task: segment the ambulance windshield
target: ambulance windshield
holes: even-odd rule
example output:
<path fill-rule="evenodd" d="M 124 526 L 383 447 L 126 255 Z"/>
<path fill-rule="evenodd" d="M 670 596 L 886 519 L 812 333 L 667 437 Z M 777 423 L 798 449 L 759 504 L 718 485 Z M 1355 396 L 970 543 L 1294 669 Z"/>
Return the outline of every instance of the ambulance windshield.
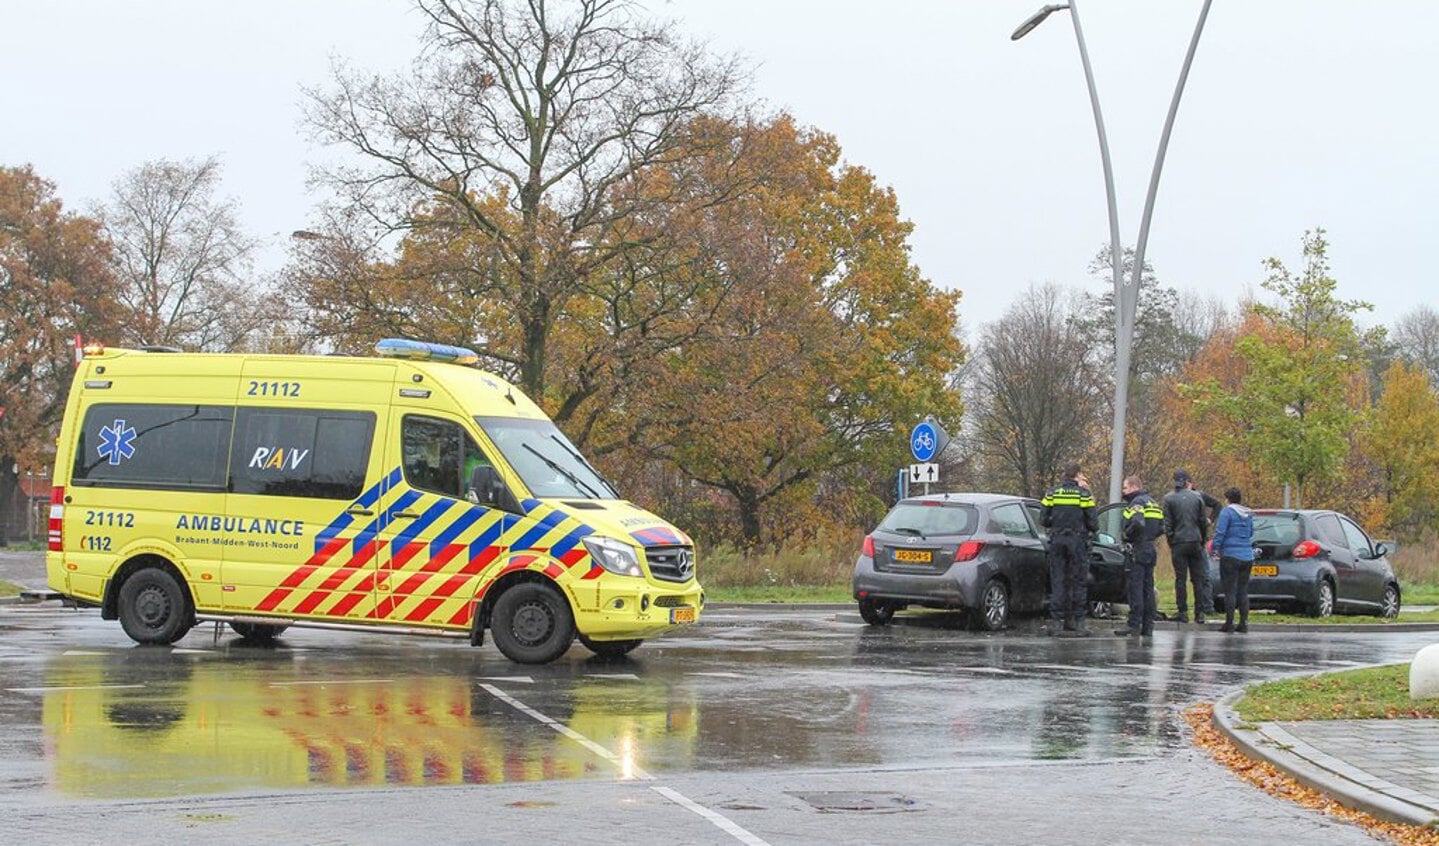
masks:
<path fill-rule="evenodd" d="M 574 497 L 588 499 L 617 499 L 619 494 L 582 456 L 578 450 L 550 420 L 544 420 L 478 416 L 474 418 L 536 498 Z"/>

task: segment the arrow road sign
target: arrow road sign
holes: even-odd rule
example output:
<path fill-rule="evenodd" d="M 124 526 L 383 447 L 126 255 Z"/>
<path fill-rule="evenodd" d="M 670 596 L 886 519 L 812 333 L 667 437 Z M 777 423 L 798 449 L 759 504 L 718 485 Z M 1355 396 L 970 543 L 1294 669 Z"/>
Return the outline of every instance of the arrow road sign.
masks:
<path fill-rule="evenodd" d="M 939 465 L 934 463 L 918 463 L 909 465 L 910 483 L 937 483 L 939 480 Z"/>

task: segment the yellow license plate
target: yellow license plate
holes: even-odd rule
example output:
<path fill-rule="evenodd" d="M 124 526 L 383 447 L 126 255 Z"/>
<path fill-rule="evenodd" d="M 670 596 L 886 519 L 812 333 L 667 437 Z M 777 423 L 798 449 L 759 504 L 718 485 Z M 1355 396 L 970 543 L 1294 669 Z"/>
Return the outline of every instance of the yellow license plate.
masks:
<path fill-rule="evenodd" d="M 915 563 L 931 563 L 933 559 L 933 553 L 928 550 L 918 550 L 898 549 L 893 551 L 893 557 L 896 562 Z"/>
<path fill-rule="evenodd" d="M 1256 576 L 1267 576 L 1272 577 L 1278 575 L 1278 569 L 1277 565 L 1254 565 L 1251 570 L 1251 575 Z"/>
<path fill-rule="evenodd" d="M 679 607 L 671 609 L 671 623 L 693 623 L 696 619 L 696 613 L 694 608 L 690 607 Z"/>

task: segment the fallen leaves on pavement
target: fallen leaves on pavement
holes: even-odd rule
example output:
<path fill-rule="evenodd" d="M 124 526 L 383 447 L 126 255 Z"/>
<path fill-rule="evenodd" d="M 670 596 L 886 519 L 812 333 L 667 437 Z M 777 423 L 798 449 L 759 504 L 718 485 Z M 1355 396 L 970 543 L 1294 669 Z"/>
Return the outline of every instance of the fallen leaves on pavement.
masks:
<path fill-rule="evenodd" d="M 1193 730 L 1195 743 L 1244 780 L 1274 796 L 1289 800 L 1328 816 L 1345 820 L 1361 826 L 1373 835 L 1385 837 L 1400 846 L 1439 846 L 1439 831 L 1380 820 L 1366 813 L 1345 807 L 1326 795 L 1302 785 L 1269 764 L 1249 758 L 1213 725 L 1213 703 L 1202 703 L 1186 710 L 1183 715 Z"/>

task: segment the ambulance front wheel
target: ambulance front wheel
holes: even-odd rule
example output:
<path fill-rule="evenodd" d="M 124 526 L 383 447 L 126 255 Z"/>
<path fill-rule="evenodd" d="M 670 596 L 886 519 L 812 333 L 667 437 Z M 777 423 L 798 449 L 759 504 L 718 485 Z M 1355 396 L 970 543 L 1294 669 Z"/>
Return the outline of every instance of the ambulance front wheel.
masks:
<path fill-rule="evenodd" d="M 239 622 L 229 622 L 230 627 L 241 639 L 256 644 L 271 644 L 287 629 L 288 625 Z"/>
<path fill-rule="evenodd" d="M 636 648 L 642 643 L 641 639 L 610 641 L 597 641 L 589 639 L 581 633 L 578 638 L 582 644 L 597 656 L 604 659 L 620 659 Z"/>
<path fill-rule="evenodd" d="M 540 582 L 524 582 L 509 588 L 495 602 L 490 621 L 492 635 L 497 648 L 511 661 L 528 664 L 543 664 L 554 660 L 565 653 L 573 643 L 576 635 L 575 623 L 567 601 L 555 588 Z"/>
<path fill-rule="evenodd" d="M 135 641 L 142 644 L 170 644 L 182 638 L 194 626 L 194 616 L 185 590 L 169 571 L 156 567 L 146 567 L 131 574 L 120 588 L 118 608 L 122 629 Z"/>

